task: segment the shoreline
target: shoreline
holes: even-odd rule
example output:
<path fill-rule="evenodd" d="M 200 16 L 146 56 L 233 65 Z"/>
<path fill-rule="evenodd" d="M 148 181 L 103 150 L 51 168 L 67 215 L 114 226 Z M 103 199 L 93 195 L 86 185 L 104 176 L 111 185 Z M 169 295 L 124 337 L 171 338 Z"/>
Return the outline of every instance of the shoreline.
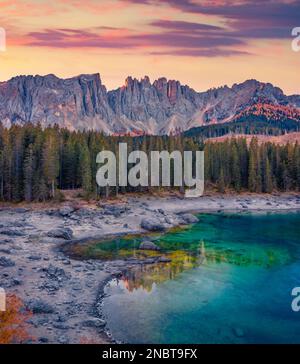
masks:
<path fill-rule="evenodd" d="M 73 209 L 69 204 L 63 204 L 60 208 L 52 209 L 0 208 L 0 286 L 5 288 L 6 292 L 18 295 L 34 312 L 30 322 L 30 333 L 34 338 L 33 342 L 44 343 L 58 343 L 95 342 L 95 336 L 98 343 L 111 343 L 115 341 L 107 334 L 106 325 L 100 311 L 106 284 L 131 266 L 123 260 L 107 261 L 92 259 L 76 259 L 65 254 L 61 248 L 64 245 L 81 244 L 91 239 L 99 241 L 120 236 L 135 234 L 147 234 L 146 230 L 141 227 L 141 221 L 154 219 L 168 229 L 182 225 L 181 214 L 191 212 L 195 213 L 248 212 L 284 212 L 300 210 L 300 194 L 264 195 L 234 195 L 206 196 L 195 199 L 182 199 L 173 197 L 157 198 L 152 196 L 128 197 L 126 203 L 120 202 L 112 204 L 106 203 L 99 207 Z M 62 237 L 53 237 L 50 233 L 57 229 Z M 73 236 L 66 240 L 68 233 Z"/>

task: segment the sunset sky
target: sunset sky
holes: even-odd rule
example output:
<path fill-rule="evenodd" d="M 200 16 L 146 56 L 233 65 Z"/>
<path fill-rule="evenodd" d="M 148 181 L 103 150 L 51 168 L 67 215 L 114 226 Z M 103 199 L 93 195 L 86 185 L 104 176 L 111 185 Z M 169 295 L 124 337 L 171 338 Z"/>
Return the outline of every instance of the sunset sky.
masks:
<path fill-rule="evenodd" d="M 231 1 L 221 0 L 208 1 L 202 0 L 54 0 L 0 0 L 0 26 L 7 31 L 7 52 L 0 52 L 0 80 L 4 81 L 14 76 L 24 74 L 46 74 L 53 73 L 61 77 L 69 77 L 84 73 L 100 73 L 102 81 L 109 89 L 120 87 L 128 75 L 139 78 L 147 74 L 153 80 L 162 76 L 180 81 L 200 91 L 226 84 L 230 85 L 252 78 L 272 83 L 282 88 L 287 94 L 300 93 L 300 53 L 293 52 L 291 46 L 291 32 L 293 28 L 300 25 L 300 0 Z"/>

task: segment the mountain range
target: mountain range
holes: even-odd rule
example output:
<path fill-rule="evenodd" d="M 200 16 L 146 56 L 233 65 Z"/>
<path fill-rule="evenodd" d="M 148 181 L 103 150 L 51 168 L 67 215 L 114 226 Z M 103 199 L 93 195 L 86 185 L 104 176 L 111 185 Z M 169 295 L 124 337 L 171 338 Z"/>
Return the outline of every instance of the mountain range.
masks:
<path fill-rule="evenodd" d="M 56 124 L 71 130 L 78 130 L 89 129 L 100 130 L 108 134 L 153 134 L 158 135 L 169 134 L 205 125 L 231 122 L 250 115 L 261 115 L 268 119 L 277 120 L 295 120 L 300 122 L 300 95 L 286 96 L 281 89 L 269 83 L 263 83 L 256 80 L 248 80 L 242 83 L 211 89 L 205 92 L 197 92 L 188 86 L 181 85 L 179 81 L 160 78 L 152 83 L 147 76 L 140 80 L 131 77 L 127 78 L 123 86 L 115 90 L 108 91 L 102 83 L 99 74 L 83 75 L 66 79 L 62 79 L 51 74 L 44 76 L 18 76 L 4 82 L 0 82 L 0 122 L 7 127 L 14 124 L 39 123 L 43 126 Z"/>

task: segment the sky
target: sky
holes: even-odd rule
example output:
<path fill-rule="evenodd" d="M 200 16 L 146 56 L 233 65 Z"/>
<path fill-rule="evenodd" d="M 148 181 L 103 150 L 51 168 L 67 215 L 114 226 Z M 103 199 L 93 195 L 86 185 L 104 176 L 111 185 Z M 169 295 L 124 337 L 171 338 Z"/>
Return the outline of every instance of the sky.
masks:
<path fill-rule="evenodd" d="M 0 52 L 0 80 L 4 81 L 18 75 L 45 75 L 51 73 L 63 78 L 90 73 L 100 73 L 103 84 L 110 90 L 123 85 L 127 76 L 139 78 L 148 75 L 152 81 L 160 77 L 179 80 L 183 84 L 187 84 L 198 91 L 204 91 L 210 88 L 237 83 L 253 78 L 263 82 L 270 82 L 279 87 L 287 94 L 300 94 L 300 52 L 293 52 L 291 45 L 292 39 L 291 32 L 294 27 L 300 27 L 300 0 L 129 0 L 0 0 L 0 27 L 6 29 L 6 52 Z"/>

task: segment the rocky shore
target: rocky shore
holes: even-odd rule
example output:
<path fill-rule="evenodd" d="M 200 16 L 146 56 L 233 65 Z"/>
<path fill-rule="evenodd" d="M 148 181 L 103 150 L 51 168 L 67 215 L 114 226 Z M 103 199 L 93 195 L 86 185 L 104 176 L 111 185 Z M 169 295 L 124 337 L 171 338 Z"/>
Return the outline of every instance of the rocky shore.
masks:
<path fill-rule="evenodd" d="M 105 322 L 99 315 L 104 286 L 111 279 L 119 275 L 134 262 L 116 261 L 79 260 L 72 258 L 64 253 L 60 247 L 90 239 L 102 239 L 109 235 L 143 233 L 148 231 L 163 232 L 175 226 L 194 223 L 198 220 L 189 212 L 256 211 L 284 211 L 300 209 L 300 195 L 285 195 L 206 196 L 194 199 L 142 197 L 138 198 L 129 197 L 126 202 L 114 203 L 103 203 L 99 206 L 93 205 L 78 208 L 69 203 L 56 208 L 37 209 L 33 208 L 0 207 L 0 284 L 7 292 L 17 294 L 33 314 L 30 320 L 30 334 L 34 343 L 71 343 L 90 342 L 103 343 L 111 340 L 106 334 Z"/>

